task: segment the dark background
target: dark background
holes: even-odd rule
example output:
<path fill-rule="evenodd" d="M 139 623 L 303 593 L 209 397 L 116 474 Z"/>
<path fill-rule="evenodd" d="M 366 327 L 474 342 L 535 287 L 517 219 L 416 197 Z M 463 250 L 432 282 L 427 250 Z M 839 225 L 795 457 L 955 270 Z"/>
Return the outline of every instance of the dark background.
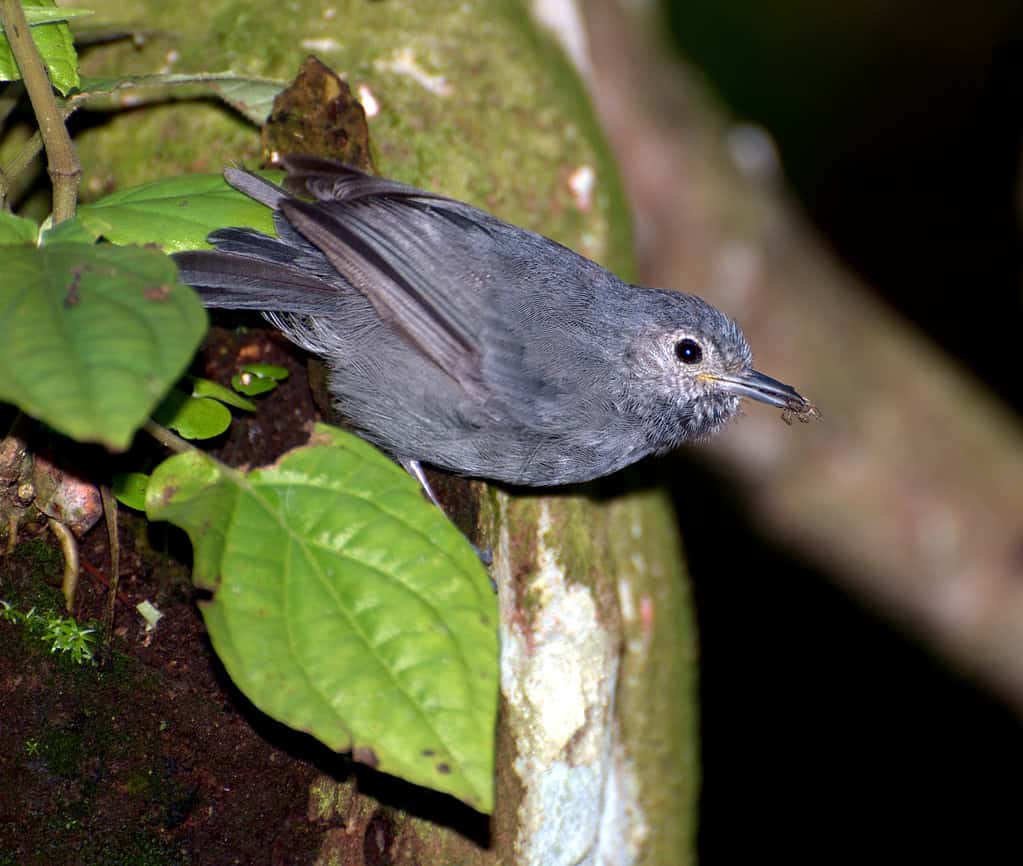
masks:
<path fill-rule="evenodd" d="M 780 863 L 909 862 L 1021 863 L 1018 781 L 1023 773 L 1023 742 L 1018 718 L 883 618 L 863 608 L 793 554 L 756 535 L 725 479 L 682 457 L 678 491 L 700 489 L 699 497 L 676 496 L 695 586 L 700 620 L 703 734 L 700 862 L 706 866 L 773 860 Z M 1023 410 L 1020 190 L 1023 118 L 1023 19 L 1017 2 L 951 3 L 791 0 L 688 0 L 666 6 L 665 23 L 681 55 L 703 72 L 737 119 L 763 125 L 778 146 L 785 176 L 810 220 L 844 261 L 954 359 L 969 368 L 1017 411 Z M 727 542 L 737 565 L 720 574 L 721 526 L 741 533 L 741 543 Z"/>

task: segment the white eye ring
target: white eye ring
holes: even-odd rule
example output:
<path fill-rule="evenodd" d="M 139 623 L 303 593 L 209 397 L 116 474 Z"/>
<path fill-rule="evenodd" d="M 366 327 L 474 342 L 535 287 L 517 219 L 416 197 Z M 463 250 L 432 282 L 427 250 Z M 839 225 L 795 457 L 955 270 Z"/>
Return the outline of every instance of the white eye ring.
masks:
<path fill-rule="evenodd" d="M 681 362 L 688 365 L 699 364 L 703 358 L 703 350 L 699 343 L 689 338 L 685 338 L 678 341 L 675 345 L 674 350 L 676 358 Z"/>

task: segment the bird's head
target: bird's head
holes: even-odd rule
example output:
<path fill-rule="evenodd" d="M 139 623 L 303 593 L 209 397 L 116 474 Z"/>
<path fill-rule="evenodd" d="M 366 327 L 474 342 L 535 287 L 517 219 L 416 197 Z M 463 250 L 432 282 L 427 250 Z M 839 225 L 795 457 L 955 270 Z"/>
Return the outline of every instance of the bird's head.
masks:
<path fill-rule="evenodd" d="M 814 406 L 791 387 L 753 369 L 751 350 L 739 326 L 729 317 L 696 296 L 667 291 L 656 293 L 658 312 L 633 344 L 633 377 L 656 405 L 661 423 L 652 426 L 658 450 L 666 450 L 685 440 L 704 438 L 715 433 L 740 411 L 741 398 L 747 397 L 782 409 L 786 422 L 795 417 L 805 421 L 819 414 Z"/>

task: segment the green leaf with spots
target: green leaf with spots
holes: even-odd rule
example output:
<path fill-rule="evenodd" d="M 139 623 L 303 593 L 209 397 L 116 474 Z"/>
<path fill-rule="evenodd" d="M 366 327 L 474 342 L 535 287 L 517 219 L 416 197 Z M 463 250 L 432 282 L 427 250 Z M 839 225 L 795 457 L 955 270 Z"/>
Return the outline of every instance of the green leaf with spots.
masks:
<path fill-rule="evenodd" d="M 206 236 L 213 230 L 227 226 L 251 227 L 268 234 L 274 234 L 270 209 L 230 187 L 220 174 L 208 175 L 188 175 L 165 179 L 120 191 L 78 209 L 77 220 L 96 237 L 103 237 L 117 244 L 154 244 L 169 252 L 207 248 Z M 263 176 L 278 183 L 283 177 L 282 172 L 260 172 Z"/>
<path fill-rule="evenodd" d="M 497 703 L 497 601 L 475 551 L 441 512 L 424 500 L 416 482 L 378 451 L 351 434 L 319 424 L 310 445 L 289 452 L 275 466 L 242 474 L 198 452 L 174 456 L 155 469 L 147 493 L 147 515 L 177 524 L 189 534 L 194 547 L 194 581 L 215 594 L 202 609 L 213 644 L 236 685 L 265 713 L 387 773 L 454 795 L 485 813 L 493 804 L 494 731 Z"/>
<path fill-rule="evenodd" d="M 78 441 L 98 442 L 116 450 L 124 450 L 172 383 L 182 375 L 205 332 L 207 316 L 192 289 L 176 283 L 175 265 L 163 254 L 152 249 L 62 243 L 44 247 L 12 246 L 4 248 L 0 273 L 0 398 Z"/>

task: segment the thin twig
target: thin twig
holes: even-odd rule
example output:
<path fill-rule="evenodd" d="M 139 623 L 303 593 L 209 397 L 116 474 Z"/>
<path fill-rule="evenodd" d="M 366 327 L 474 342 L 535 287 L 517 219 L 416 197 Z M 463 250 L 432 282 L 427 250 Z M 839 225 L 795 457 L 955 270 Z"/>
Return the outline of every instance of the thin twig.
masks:
<path fill-rule="evenodd" d="M 177 453 L 184 453 L 196 450 L 190 443 L 150 419 L 146 421 L 142 428 L 154 438 L 166 447 Z"/>
<path fill-rule="evenodd" d="M 74 216 L 77 197 L 77 189 L 81 171 L 76 154 L 65 125 L 63 115 L 55 100 L 52 87 L 28 26 L 20 0 L 0 0 L 0 16 L 8 42 L 18 66 L 38 123 L 47 155 L 48 168 L 53 188 L 53 220 L 55 224 Z"/>
<path fill-rule="evenodd" d="M 109 590 L 111 586 L 109 578 L 99 569 L 94 566 L 87 560 L 81 558 L 80 565 L 82 570 L 90 575 L 101 583 Z M 134 607 L 126 594 L 119 590 L 114 595 L 117 601 L 130 610 Z"/>
<path fill-rule="evenodd" d="M 109 486 L 104 484 L 100 486 L 101 495 L 108 536 L 110 559 L 110 588 L 106 631 L 107 641 L 111 640 L 113 634 L 116 603 L 119 584 L 119 550 L 118 527 L 118 513 L 117 502 Z"/>

